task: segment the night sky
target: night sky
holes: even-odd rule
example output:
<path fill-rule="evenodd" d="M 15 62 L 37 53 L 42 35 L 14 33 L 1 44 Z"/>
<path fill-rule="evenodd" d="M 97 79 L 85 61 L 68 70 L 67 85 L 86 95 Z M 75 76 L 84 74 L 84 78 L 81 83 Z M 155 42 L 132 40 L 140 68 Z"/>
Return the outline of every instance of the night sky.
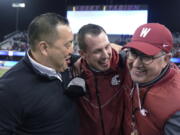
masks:
<path fill-rule="evenodd" d="M 172 1 L 164 0 L 0 0 L 0 41 L 2 41 L 4 36 L 15 31 L 16 27 L 16 9 L 10 5 L 14 2 L 25 2 L 27 6 L 23 9 L 19 9 L 19 30 L 24 31 L 26 30 L 28 25 L 30 22 L 34 17 L 43 13 L 50 12 L 55 12 L 60 14 L 64 16 L 66 16 L 66 10 L 69 5 L 106 5 L 127 4 L 147 4 L 149 8 L 149 13 L 148 22 L 157 22 L 161 23 L 165 25 L 173 32 L 180 32 L 180 0 L 170 0 Z"/>

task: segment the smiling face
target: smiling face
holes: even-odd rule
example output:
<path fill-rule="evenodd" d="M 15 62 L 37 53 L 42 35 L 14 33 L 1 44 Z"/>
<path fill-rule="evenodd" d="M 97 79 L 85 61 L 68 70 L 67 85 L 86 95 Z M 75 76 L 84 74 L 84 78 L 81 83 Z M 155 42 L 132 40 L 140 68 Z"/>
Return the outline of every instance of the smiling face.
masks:
<path fill-rule="evenodd" d="M 86 47 L 85 51 L 81 50 L 80 53 L 81 55 L 87 62 L 91 67 L 99 71 L 105 71 L 109 69 L 110 67 L 110 63 L 112 56 L 112 49 L 109 41 L 107 35 L 103 32 L 102 31 L 99 35 L 95 35 L 87 34 L 85 36 Z"/>
<path fill-rule="evenodd" d="M 68 65 L 70 60 L 69 60 L 73 51 L 73 45 L 72 43 L 73 39 L 73 35 L 71 30 L 69 26 L 67 25 L 57 25 L 57 32 L 59 36 L 58 37 L 56 41 L 52 44 L 48 45 L 47 50 L 47 66 L 52 68 L 56 70 L 56 71 L 63 72 L 66 68 L 67 70 Z"/>
<path fill-rule="evenodd" d="M 127 66 L 129 70 L 131 77 L 134 82 L 141 83 L 146 83 L 153 80 L 154 79 L 160 74 L 163 69 L 167 64 L 168 63 L 170 58 L 169 57 L 168 55 L 162 55 L 161 51 L 160 53 L 159 53 L 155 56 L 153 56 L 158 58 L 153 59 L 153 61 L 149 64 L 144 64 L 139 56 L 135 59 L 133 60 L 129 58 L 127 58 Z M 162 56 L 160 57 L 157 56 Z"/>

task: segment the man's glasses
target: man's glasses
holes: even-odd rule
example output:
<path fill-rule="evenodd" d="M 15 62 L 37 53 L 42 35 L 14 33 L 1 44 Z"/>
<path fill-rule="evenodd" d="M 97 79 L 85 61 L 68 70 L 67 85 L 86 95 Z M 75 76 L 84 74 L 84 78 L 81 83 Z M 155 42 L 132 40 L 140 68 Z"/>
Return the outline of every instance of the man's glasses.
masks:
<path fill-rule="evenodd" d="M 139 58 L 143 64 L 147 65 L 152 63 L 154 60 L 155 59 L 159 58 L 167 54 L 164 52 L 160 55 L 158 56 L 149 56 L 142 53 L 133 49 L 129 49 L 127 52 L 128 59 L 132 61 L 134 61 L 138 56 Z"/>

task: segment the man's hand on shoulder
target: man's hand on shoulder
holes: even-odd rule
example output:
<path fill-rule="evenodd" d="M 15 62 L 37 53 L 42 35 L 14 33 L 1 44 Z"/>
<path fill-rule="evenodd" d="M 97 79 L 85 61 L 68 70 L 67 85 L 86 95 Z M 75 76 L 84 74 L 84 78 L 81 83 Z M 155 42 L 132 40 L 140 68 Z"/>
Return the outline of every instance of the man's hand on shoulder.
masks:
<path fill-rule="evenodd" d="M 115 43 L 110 43 L 111 47 L 119 53 L 122 49 L 122 46 Z"/>

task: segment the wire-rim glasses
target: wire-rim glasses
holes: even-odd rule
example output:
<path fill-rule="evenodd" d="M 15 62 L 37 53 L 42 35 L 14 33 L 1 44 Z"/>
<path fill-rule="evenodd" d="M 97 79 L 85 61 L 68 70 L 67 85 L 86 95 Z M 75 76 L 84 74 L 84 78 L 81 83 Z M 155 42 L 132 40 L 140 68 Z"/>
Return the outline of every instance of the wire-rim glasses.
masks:
<path fill-rule="evenodd" d="M 151 64 L 154 60 L 163 56 L 167 54 L 164 52 L 161 53 L 163 54 L 156 56 L 149 56 L 142 53 L 133 49 L 129 49 L 127 52 L 127 58 L 132 61 L 136 60 L 138 57 L 140 59 L 142 63 L 146 65 Z"/>

